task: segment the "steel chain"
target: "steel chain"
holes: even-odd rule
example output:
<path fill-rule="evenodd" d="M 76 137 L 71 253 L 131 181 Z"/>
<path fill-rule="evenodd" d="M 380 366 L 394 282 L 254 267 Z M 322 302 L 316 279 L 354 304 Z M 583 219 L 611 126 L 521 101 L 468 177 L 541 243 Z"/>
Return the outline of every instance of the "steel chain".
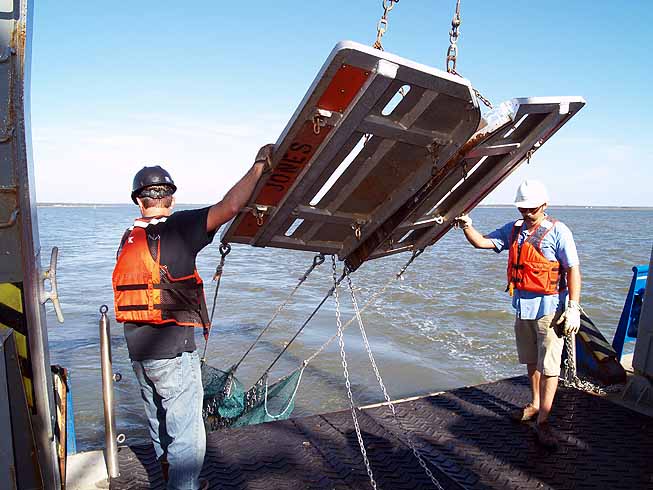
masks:
<path fill-rule="evenodd" d="M 485 105 L 490 109 L 494 108 L 493 107 L 492 103 L 479 92 L 476 88 L 472 87 L 471 87 L 476 97 Z M 458 77 L 465 78 L 461 74 L 454 69 L 448 72 Z"/>
<path fill-rule="evenodd" d="M 395 5 L 400 0 L 382 0 L 382 3 L 384 11 L 381 18 L 377 24 L 377 36 L 376 40 L 373 45 L 374 48 L 383 51 L 384 49 L 382 45 L 382 38 L 388 28 L 388 21 L 387 17 L 389 12 L 393 9 Z"/>
<path fill-rule="evenodd" d="M 426 464 L 422 456 L 412 440 L 412 434 L 405 426 L 397 414 L 394 405 L 387 391 L 374 357 L 363 323 L 360 309 L 359 309 L 352 282 L 348 270 L 345 271 L 351 297 L 362 338 L 378 383 L 383 393 L 383 395 L 395 421 L 403 432 L 407 444 L 410 448 L 421 466 L 436 488 L 444 490 Z"/>
<path fill-rule="evenodd" d="M 452 19 L 452 27 L 449 33 L 450 40 L 450 44 L 447 51 L 446 60 L 446 66 L 447 72 L 451 73 L 455 72 L 457 59 L 458 49 L 457 44 L 460 33 L 459 30 L 461 24 L 460 9 L 460 0 L 457 0 L 456 6 L 456 10 Z"/>
<path fill-rule="evenodd" d="M 577 373 L 575 342 L 575 334 L 570 334 L 565 336 L 564 341 L 565 348 L 567 352 L 567 357 L 563 364 L 563 371 L 559 382 L 564 386 L 570 388 L 574 388 L 584 392 L 593 393 L 600 395 L 604 395 L 617 392 L 622 389 L 621 385 L 607 386 L 592 382 L 586 379 L 581 379 Z"/>
<path fill-rule="evenodd" d="M 334 287 L 334 298 L 336 310 L 336 319 L 338 330 L 338 336 L 343 369 L 350 406 L 356 434 L 363 459 L 372 488 L 376 490 L 377 486 L 367 455 L 358 420 L 352 393 L 347 364 L 344 343 L 344 336 L 340 313 L 340 309 L 338 291 L 339 284 L 337 278 L 336 262 L 335 255 L 332 255 L 332 264 Z"/>
<path fill-rule="evenodd" d="M 479 92 L 476 88 L 472 87 L 472 89 L 477 98 L 482 101 L 484 105 L 486 105 L 489 109 L 493 109 L 493 107 L 492 103 Z"/>

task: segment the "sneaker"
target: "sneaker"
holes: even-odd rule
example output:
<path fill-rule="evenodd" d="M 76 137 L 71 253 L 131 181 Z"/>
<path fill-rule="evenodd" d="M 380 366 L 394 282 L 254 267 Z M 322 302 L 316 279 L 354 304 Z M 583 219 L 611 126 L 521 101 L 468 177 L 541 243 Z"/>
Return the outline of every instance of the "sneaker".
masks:
<path fill-rule="evenodd" d="M 200 479 L 199 482 L 199 490 L 208 490 L 210 487 L 210 483 L 208 479 Z"/>
<path fill-rule="evenodd" d="M 537 423 L 535 427 L 537 438 L 540 444 L 545 447 L 549 449 L 556 449 L 558 446 L 558 442 L 549 425 L 547 421 L 542 423 Z"/>
<path fill-rule="evenodd" d="M 534 407 L 531 403 L 522 408 L 512 411 L 510 414 L 511 419 L 518 422 L 523 422 L 528 421 L 533 419 L 537 416 L 539 409 Z"/>

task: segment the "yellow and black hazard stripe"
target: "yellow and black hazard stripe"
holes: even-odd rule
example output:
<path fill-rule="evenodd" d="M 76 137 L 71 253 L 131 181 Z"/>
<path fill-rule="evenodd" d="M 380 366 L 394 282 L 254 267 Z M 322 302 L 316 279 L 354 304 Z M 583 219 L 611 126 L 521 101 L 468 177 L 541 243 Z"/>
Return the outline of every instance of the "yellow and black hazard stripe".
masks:
<path fill-rule="evenodd" d="M 598 362 L 602 362 L 608 359 L 617 359 L 617 354 L 613 347 L 607 342 L 605 338 L 589 317 L 582 315 L 581 320 L 581 326 L 578 335 L 587 347 L 593 356 Z"/>
<path fill-rule="evenodd" d="M 18 352 L 20 368 L 28 404 L 32 413 L 34 410 L 34 397 L 33 376 L 30 359 L 28 332 L 23 298 L 22 283 L 0 283 L 0 325 L 13 329 L 15 333 L 16 346 Z"/>

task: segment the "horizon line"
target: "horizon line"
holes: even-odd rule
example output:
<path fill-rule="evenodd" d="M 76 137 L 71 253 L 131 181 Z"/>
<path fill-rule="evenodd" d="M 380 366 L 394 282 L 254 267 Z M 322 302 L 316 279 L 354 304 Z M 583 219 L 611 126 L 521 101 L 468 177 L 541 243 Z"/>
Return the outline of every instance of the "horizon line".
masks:
<path fill-rule="evenodd" d="M 135 206 L 130 202 L 115 203 L 64 202 L 58 202 L 37 202 L 35 206 L 40 207 L 112 207 Z M 618 209 L 641 210 L 646 210 L 653 209 L 653 206 L 641 205 L 584 205 L 562 204 L 548 206 L 555 208 L 569 208 L 592 209 Z M 474 208 L 514 208 L 514 204 L 510 203 L 507 204 L 499 203 L 497 204 L 479 204 Z M 204 207 L 212 205 L 216 203 L 181 203 L 179 202 L 175 205 L 182 206 L 193 206 Z"/>

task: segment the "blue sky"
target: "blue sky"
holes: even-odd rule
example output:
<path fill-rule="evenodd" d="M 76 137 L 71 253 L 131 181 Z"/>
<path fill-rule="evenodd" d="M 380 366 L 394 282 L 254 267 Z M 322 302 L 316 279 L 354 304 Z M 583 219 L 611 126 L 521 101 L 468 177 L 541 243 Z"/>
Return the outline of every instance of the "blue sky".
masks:
<path fill-rule="evenodd" d="M 179 185 L 178 202 L 207 203 L 218 201 L 251 164 L 259 146 L 276 140 L 335 44 L 344 39 L 372 45 L 382 11 L 381 0 L 351 0 L 347 2 L 314 2 L 289 0 L 281 2 L 191 2 L 139 0 L 122 4 L 64 1 L 36 3 L 34 14 L 31 105 L 37 200 L 41 202 L 95 202 L 128 203 L 132 175 L 144 165 L 163 164 Z M 650 1 L 615 2 L 604 0 L 494 1 L 462 0 L 462 20 L 458 68 L 494 105 L 517 96 L 581 95 L 588 105 L 538 152 L 529 166 L 524 165 L 485 200 L 486 204 L 511 203 L 516 185 L 525 177 L 542 179 L 549 187 L 552 204 L 632 206 L 653 206 L 650 133 L 652 68 L 650 60 L 652 15 Z M 389 15 L 389 27 L 382 43 L 387 51 L 443 70 L 455 0 L 401 0 Z"/>

